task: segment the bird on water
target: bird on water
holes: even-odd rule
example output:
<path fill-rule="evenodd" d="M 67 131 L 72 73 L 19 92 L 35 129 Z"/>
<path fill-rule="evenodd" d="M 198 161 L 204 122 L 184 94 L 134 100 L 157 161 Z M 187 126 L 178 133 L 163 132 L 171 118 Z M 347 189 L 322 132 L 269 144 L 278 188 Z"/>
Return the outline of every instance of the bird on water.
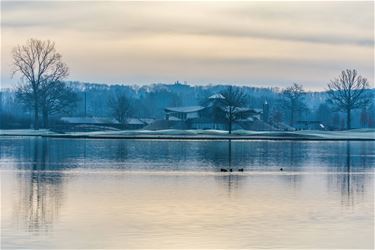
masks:
<path fill-rule="evenodd" d="M 228 170 L 226 169 L 221 168 L 220 171 L 223 172 L 228 172 Z M 240 172 L 244 172 L 244 170 L 245 169 L 241 168 L 237 170 Z M 229 172 L 233 172 L 233 169 L 229 169 Z"/>

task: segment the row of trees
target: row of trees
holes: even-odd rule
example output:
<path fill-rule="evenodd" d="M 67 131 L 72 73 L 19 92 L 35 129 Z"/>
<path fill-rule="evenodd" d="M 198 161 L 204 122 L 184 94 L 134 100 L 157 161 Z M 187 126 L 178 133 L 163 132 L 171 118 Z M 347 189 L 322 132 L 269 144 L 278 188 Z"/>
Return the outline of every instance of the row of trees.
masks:
<path fill-rule="evenodd" d="M 362 109 L 368 106 L 371 99 L 370 93 L 366 91 L 369 86 L 367 79 L 362 77 L 355 69 L 351 70 L 347 69 L 347 70 L 342 71 L 338 78 L 336 78 L 328 84 L 328 103 L 334 107 L 334 111 L 342 111 L 346 113 L 346 128 L 351 130 L 351 112 L 355 109 Z M 294 127 L 296 114 L 300 113 L 308 109 L 304 101 L 305 92 L 302 85 L 295 83 L 293 85 L 284 89 L 282 93 L 281 107 L 288 111 L 290 116 L 290 126 Z M 224 115 L 228 122 L 230 134 L 232 130 L 232 124 L 240 118 L 238 110 L 246 104 L 247 96 L 242 92 L 240 88 L 234 88 L 231 86 L 220 94 L 223 96 L 222 102 L 225 108 Z M 367 119 L 366 114 L 362 110 L 361 119 L 361 123 Z"/>
<path fill-rule="evenodd" d="M 54 42 L 48 41 L 42 41 L 34 39 L 29 39 L 25 45 L 15 47 L 12 52 L 13 56 L 13 74 L 19 73 L 21 77 L 21 82 L 17 89 L 17 98 L 28 107 L 32 107 L 34 116 L 34 129 L 40 128 L 39 119 L 41 115 L 44 127 L 48 127 L 49 116 L 58 113 L 68 112 L 74 108 L 79 98 L 75 91 L 63 81 L 69 75 L 69 70 L 66 64 L 62 62 L 62 56 L 56 51 Z M 366 90 L 369 86 L 367 79 L 359 75 L 356 70 L 345 70 L 328 84 L 328 102 L 337 111 L 342 111 L 346 113 L 347 121 L 347 128 L 351 129 L 351 113 L 353 109 L 358 109 L 365 108 L 368 104 L 371 98 Z M 223 115 L 228 122 L 230 132 L 234 121 L 239 119 L 239 108 L 246 106 L 249 98 L 244 92 L 242 88 L 229 86 L 226 90 L 221 91 L 221 95 L 224 97 L 221 101 L 225 111 Z M 282 91 L 282 99 L 279 106 L 289 112 L 289 117 L 290 125 L 294 126 L 297 114 L 302 112 L 307 109 L 304 98 L 306 93 L 301 85 L 295 83 Z M 131 109 L 131 103 L 126 95 L 120 94 L 115 96 L 108 101 L 109 108 L 114 117 L 122 123 L 128 116 Z M 276 111 L 273 115 L 273 121 L 281 120 L 281 113 Z M 180 100 L 176 100 L 176 105 Z"/>
<path fill-rule="evenodd" d="M 334 107 L 333 111 L 341 111 L 346 113 L 346 128 L 351 130 L 351 116 L 352 110 L 366 108 L 369 104 L 372 97 L 368 91 L 365 91 L 370 87 L 367 79 L 358 74 L 357 70 L 353 69 L 347 69 L 342 71 L 338 77 L 330 81 L 328 85 L 328 103 Z M 290 125 L 293 126 L 295 121 L 295 114 L 306 110 L 307 108 L 304 102 L 304 95 L 307 93 L 303 90 L 303 86 L 295 83 L 292 86 L 287 88 L 282 92 L 284 99 L 283 106 L 290 111 Z"/>

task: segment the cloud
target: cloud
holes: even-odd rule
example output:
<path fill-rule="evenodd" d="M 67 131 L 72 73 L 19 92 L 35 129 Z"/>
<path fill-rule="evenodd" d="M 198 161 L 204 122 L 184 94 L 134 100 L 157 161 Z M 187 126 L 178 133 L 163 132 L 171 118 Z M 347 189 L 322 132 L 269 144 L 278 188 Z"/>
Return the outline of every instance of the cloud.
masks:
<path fill-rule="evenodd" d="M 348 67 L 356 67 L 373 82 L 373 55 L 374 49 L 373 2 L 362 2 L 358 3 L 336 2 L 325 3 L 321 2 L 308 3 L 284 2 L 275 3 L 245 2 L 164 2 L 160 3 L 128 2 L 2 2 L 2 57 L 3 65 L 8 65 L 12 62 L 8 51 L 17 44 L 23 43 L 29 37 L 54 40 L 72 70 L 71 77 L 78 80 L 125 81 L 132 81 L 140 83 L 169 80 L 173 78 L 182 80 L 180 76 L 204 83 L 221 80 L 246 83 L 263 78 L 265 83 L 271 81 L 278 85 L 277 80 L 314 82 L 321 88 L 334 71 Z M 2 75 L 9 75 L 5 72 L 1 75 L 4 81 L 12 81 Z M 246 76 L 250 67 L 252 75 Z M 314 75 L 313 69 L 320 73 Z"/>

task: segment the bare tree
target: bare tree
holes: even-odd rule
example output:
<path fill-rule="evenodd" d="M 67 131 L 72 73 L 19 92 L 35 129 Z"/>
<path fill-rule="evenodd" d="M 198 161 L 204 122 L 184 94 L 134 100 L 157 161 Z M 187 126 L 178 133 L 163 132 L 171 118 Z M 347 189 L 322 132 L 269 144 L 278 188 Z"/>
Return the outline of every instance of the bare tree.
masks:
<path fill-rule="evenodd" d="M 124 124 L 129 113 L 131 105 L 130 106 L 130 102 L 128 98 L 125 94 L 122 94 L 115 96 L 109 100 L 108 105 L 109 103 L 109 107 L 114 118 L 118 120 L 121 124 Z"/>
<path fill-rule="evenodd" d="M 305 110 L 306 107 L 304 103 L 304 99 L 305 91 L 303 90 L 303 86 L 296 83 L 295 82 L 292 86 L 288 87 L 282 91 L 283 100 L 282 104 L 285 109 L 290 113 L 290 126 L 294 126 L 295 118 L 296 114 L 301 111 Z"/>
<path fill-rule="evenodd" d="M 44 128 L 48 128 L 49 116 L 59 114 L 65 114 L 71 112 L 76 105 L 78 100 L 78 95 L 74 92 L 72 88 L 65 83 L 61 81 L 55 81 L 57 82 L 52 82 L 47 85 L 48 87 L 41 88 L 39 99 L 39 106 L 42 114 L 43 126 Z M 27 108 L 33 107 L 33 91 L 31 85 L 22 85 L 17 89 L 16 97 L 24 103 Z"/>
<path fill-rule="evenodd" d="M 247 102 L 247 96 L 241 88 L 229 86 L 227 89 L 221 92 L 222 98 L 219 99 L 221 106 L 221 112 L 223 112 L 224 116 L 228 123 L 229 129 L 229 134 L 231 134 L 232 130 L 232 124 L 243 116 L 244 112 L 243 107 Z"/>
<path fill-rule="evenodd" d="M 55 43 L 48 40 L 47 41 L 43 41 L 35 39 L 29 39 L 25 45 L 15 47 L 12 52 L 13 62 L 13 75 L 17 73 L 21 75 L 22 84 L 18 87 L 17 92 L 19 92 L 21 96 L 25 96 L 25 93 L 29 93 L 27 100 L 26 104 L 32 105 L 34 112 L 34 129 L 39 129 L 39 116 L 42 92 L 49 88 L 49 84 L 56 82 L 68 76 L 68 67 L 61 60 L 61 55 L 55 50 Z"/>
<path fill-rule="evenodd" d="M 358 74 L 358 72 L 354 69 L 347 69 L 342 71 L 340 75 L 328 84 L 328 88 L 329 102 L 336 106 L 337 110 L 346 112 L 347 116 L 346 122 L 347 126 L 347 130 L 351 128 L 351 112 L 353 109 L 357 109 L 366 107 L 371 99 L 369 93 L 365 91 L 369 86 L 367 79 Z"/>
<path fill-rule="evenodd" d="M 43 124 L 45 128 L 48 128 L 49 116 L 57 114 L 66 114 L 72 111 L 76 105 L 78 101 L 78 95 L 74 92 L 72 88 L 65 83 L 61 81 L 56 81 L 48 84 L 48 88 L 43 88 L 41 96 L 41 105 L 43 120 Z"/>

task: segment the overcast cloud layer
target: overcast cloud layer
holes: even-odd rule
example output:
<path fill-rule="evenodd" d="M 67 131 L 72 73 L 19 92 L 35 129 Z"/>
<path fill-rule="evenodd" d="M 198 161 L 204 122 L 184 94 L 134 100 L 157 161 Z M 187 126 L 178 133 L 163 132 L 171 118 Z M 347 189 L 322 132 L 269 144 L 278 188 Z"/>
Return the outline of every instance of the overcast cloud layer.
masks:
<path fill-rule="evenodd" d="M 186 81 L 191 84 L 228 83 L 258 86 L 273 86 L 284 87 L 294 82 L 300 83 L 310 90 L 324 90 L 328 81 L 339 74 L 340 70 L 347 68 L 355 68 L 372 83 L 374 79 L 374 2 L 243 2 L 234 3 L 226 2 L 89 2 L 20 2 L 2 1 L 1 20 L 2 35 L 1 50 L 2 65 L 1 74 L 2 87 L 10 87 L 17 83 L 18 78 L 11 79 L 11 51 L 14 46 L 25 43 L 28 38 L 49 39 L 55 41 L 57 48 L 70 68 L 69 79 L 90 82 L 138 84 L 146 84 L 160 82 Z"/>

